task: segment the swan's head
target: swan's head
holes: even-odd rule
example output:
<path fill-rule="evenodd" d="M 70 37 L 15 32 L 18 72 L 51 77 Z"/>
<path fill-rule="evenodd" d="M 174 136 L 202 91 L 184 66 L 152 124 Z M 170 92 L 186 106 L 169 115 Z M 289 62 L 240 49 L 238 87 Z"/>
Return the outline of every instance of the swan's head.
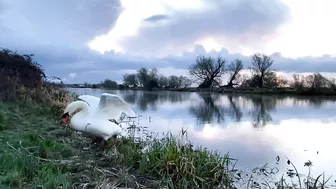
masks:
<path fill-rule="evenodd" d="M 68 125 L 70 121 L 71 116 L 76 113 L 82 110 L 88 110 L 88 104 L 86 102 L 82 101 L 75 101 L 67 105 L 62 116 L 62 118 L 63 124 Z"/>

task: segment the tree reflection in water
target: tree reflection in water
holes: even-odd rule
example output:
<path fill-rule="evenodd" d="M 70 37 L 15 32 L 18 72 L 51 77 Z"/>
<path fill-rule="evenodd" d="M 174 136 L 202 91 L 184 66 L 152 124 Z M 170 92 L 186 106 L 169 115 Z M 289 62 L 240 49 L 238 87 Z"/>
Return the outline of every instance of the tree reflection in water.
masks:
<path fill-rule="evenodd" d="M 225 107 L 221 102 L 221 101 L 220 97 L 224 96 L 218 93 L 198 93 L 199 96 L 201 100 L 201 102 L 196 105 L 193 105 L 189 107 L 189 111 L 192 115 L 196 117 L 197 120 L 197 124 L 214 123 L 220 124 L 224 122 L 225 120 L 225 116 L 226 114 L 237 121 L 241 121 L 240 120 L 242 116 L 243 115 L 238 106 L 234 100 L 233 101 L 234 97 L 230 95 L 228 96 L 227 97 L 229 101 L 229 107 Z"/>
<path fill-rule="evenodd" d="M 250 114 L 252 117 L 252 125 L 255 127 L 261 127 L 265 126 L 270 122 L 272 121 L 272 118 L 269 112 L 275 109 L 277 101 L 276 98 L 272 97 L 268 97 L 259 95 L 254 95 L 256 96 L 250 96 L 248 97 L 251 101 L 253 105 L 252 112 L 251 110 Z"/>
<path fill-rule="evenodd" d="M 123 98 L 129 103 L 134 104 L 136 104 L 140 110 L 144 111 L 153 110 L 157 110 L 157 106 L 160 104 L 167 102 L 172 103 L 180 103 L 189 99 L 191 95 L 191 93 L 180 92 L 160 91 L 128 91 L 122 93 Z"/>
<path fill-rule="evenodd" d="M 277 106 L 283 103 L 289 103 L 293 105 L 304 105 L 313 106 L 317 108 L 327 102 L 330 102 L 330 99 L 311 97 L 293 97 L 261 95 L 243 95 L 225 94 L 201 92 L 197 93 L 182 92 L 160 91 L 123 91 L 121 94 L 125 100 L 129 103 L 137 105 L 138 109 L 142 111 L 157 110 L 157 107 L 164 103 L 168 102 L 172 104 L 186 102 L 191 102 L 190 108 L 188 106 L 188 111 L 196 120 L 197 125 L 201 126 L 207 123 L 223 124 L 228 117 L 233 121 L 240 122 L 244 115 L 250 117 L 252 125 L 257 128 L 263 127 L 273 121 L 272 119 L 271 112 L 275 110 Z M 191 98 L 192 94 L 196 94 L 198 101 Z M 244 110 L 245 114 L 241 111 Z"/>

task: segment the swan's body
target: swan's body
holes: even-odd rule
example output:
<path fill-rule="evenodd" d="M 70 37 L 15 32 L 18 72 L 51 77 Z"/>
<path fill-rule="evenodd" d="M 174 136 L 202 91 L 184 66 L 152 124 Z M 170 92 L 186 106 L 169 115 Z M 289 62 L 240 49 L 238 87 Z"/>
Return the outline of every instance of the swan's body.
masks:
<path fill-rule="evenodd" d="M 117 135 L 122 133 L 122 128 L 114 122 L 110 121 L 111 119 L 118 120 L 123 112 L 133 117 L 136 116 L 134 112 L 126 102 L 121 98 L 119 96 L 107 93 L 102 93 L 100 99 L 96 97 L 89 95 L 82 95 L 78 98 L 84 101 L 75 101 L 69 104 L 64 111 L 64 115 L 68 114 L 72 115 L 75 111 L 80 110 L 79 112 L 72 116 L 70 120 L 70 124 L 73 129 L 82 132 L 90 134 L 103 139 L 106 141 L 112 136 Z"/>
<path fill-rule="evenodd" d="M 107 113 L 109 117 L 109 119 L 113 119 L 116 121 L 118 120 L 123 112 L 129 116 L 132 117 L 137 116 L 134 112 L 130 107 L 122 98 L 117 95 L 107 93 L 103 93 L 100 98 L 90 95 L 82 95 L 77 98 L 81 99 L 89 104 L 89 113 L 93 113 L 97 111 L 97 108 L 103 108 L 102 112 Z M 108 106 L 110 108 L 105 108 Z"/>

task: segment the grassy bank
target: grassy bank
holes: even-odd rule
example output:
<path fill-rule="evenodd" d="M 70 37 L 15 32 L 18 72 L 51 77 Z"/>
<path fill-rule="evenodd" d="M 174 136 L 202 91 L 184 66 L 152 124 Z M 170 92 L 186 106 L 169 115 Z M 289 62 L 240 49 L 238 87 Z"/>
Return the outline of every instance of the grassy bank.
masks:
<path fill-rule="evenodd" d="M 204 188 L 212 188 L 217 185 L 224 185 L 231 188 L 233 181 L 228 169 L 227 169 L 231 159 L 227 156 L 222 156 L 199 148 L 195 151 L 189 145 L 183 146 L 173 135 L 168 134 L 159 140 L 146 135 L 142 138 L 132 136 L 110 141 L 111 149 L 103 152 L 101 146 L 91 143 L 89 138 L 70 130 L 62 128 L 56 118 L 43 107 L 32 105 L 16 103 L 1 103 L 0 120 L 1 129 L 0 142 L 0 150 L 5 153 L 0 154 L 0 166 L 1 171 L 0 182 L 2 187 L 25 188 L 82 188 L 86 186 L 90 188 L 108 188 L 113 186 L 137 188 L 141 187 L 156 188 L 169 185 L 173 188 L 193 188 L 197 187 Z M 129 131 L 134 133 L 134 125 L 129 122 Z M 150 145 L 146 152 L 142 153 L 144 146 Z"/>
<path fill-rule="evenodd" d="M 143 188 L 230 188 L 241 185 L 245 188 L 252 188 L 267 184 L 273 187 L 286 186 L 284 181 L 269 180 L 275 175 L 269 174 L 270 167 L 259 167 L 254 170 L 253 176 L 235 168 L 236 160 L 224 154 L 220 154 L 198 147 L 193 147 L 185 138 L 185 134 L 177 137 L 169 133 L 161 137 L 155 137 L 149 133 L 134 120 L 129 122 L 124 121 L 124 125 L 128 126 L 129 136 L 109 141 L 110 149 L 103 152 L 101 144 L 92 144 L 89 138 L 71 130 L 61 127 L 59 121 L 60 111 L 49 104 L 36 104 L 17 102 L 13 103 L 0 103 L 0 148 L 2 152 L 0 156 L 0 187 L 5 188 L 9 187 L 14 188 L 110 188 L 116 187 Z M 321 189 L 322 176 L 320 181 L 310 180 L 311 185 L 317 184 Z M 288 172 L 283 174 L 295 176 L 295 172 Z M 256 175 L 264 175 L 262 181 Z M 136 135 L 142 133 L 142 138 Z M 302 186 L 305 185 L 302 179 Z"/>

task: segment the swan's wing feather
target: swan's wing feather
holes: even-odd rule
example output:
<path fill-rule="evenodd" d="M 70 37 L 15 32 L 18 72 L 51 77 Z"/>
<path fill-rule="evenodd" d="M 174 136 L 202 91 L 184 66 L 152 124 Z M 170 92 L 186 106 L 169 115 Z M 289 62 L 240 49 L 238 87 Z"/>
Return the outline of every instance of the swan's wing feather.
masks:
<path fill-rule="evenodd" d="M 122 112 L 126 113 L 127 115 L 131 117 L 135 117 L 136 115 L 127 102 L 125 102 L 122 98 L 117 95 L 106 93 L 102 93 L 101 96 L 98 107 L 97 112 L 101 116 L 108 117 L 106 118 L 118 120 L 120 117 Z"/>
<path fill-rule="evenodd" d="M 89 111 L 90 113 L 94 113 L 96 111 L 99 104 L 100 99 L 97 97 L 90 95 L 81 95 L 78 97 L 81 101 L 82 100 L 89 104 Z"/>

